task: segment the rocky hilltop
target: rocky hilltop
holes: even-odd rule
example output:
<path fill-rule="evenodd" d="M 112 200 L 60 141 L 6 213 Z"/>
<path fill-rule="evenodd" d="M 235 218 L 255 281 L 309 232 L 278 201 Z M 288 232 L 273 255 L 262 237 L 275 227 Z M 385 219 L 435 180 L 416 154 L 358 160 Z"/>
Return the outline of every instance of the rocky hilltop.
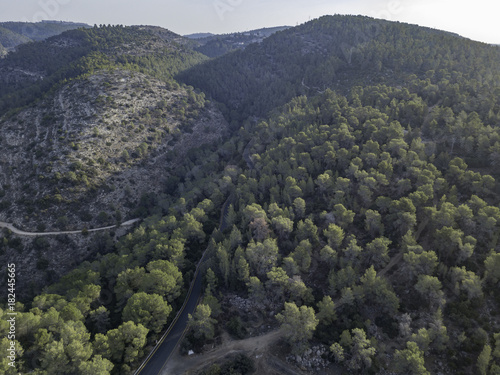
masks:
<path fill-rule="evenodd" d="M 35 229 L 42 221 L 47 228 L 64 230 L 106 224 L 129 216 L 130 210 L 136 207 L 141 194 L 161 192 L 169 171 L 189 149 L 220 139 L 227 123 L 213 105 L 205 102 L 204 96 L 175 84 L 169 84 L 136 72 L 117 70 L 99 72 L 87 78 L 69 83 L 41 102 L 9 118 L 4 118 L 0 124 L 3 130 L 0 145 L 0 181 L 2 188 L 0 220 L 12 222 L 25 229 Z"/>
<path fill-rule="evenodd" d="M 216 106 L 206 99 L 204 94 L 175 81 L 171 75 L 205 58 L 188 47 L 190 41 L 167 30 L 155 27 L 142 26 L 130 28 L 108 27 L 70 31 L 44 41 L 24 45 L 0 62 L 0 107 L 5 104 L 5 110 L 0 112 L 0 221 L 14 224 L 17 228 L 31 232 L 82 230 L 113 225 L 143 214 L 141 202 L 167 194 L 168 181 L 191 150 L 218 142 L 227 131 L 227 123 Z M 39 287 L 65 273 L 96 252 L 106 252 L 115 235 L 125 233 L 125 228 L 111 233 L 34 238 L 16 238 L 3 230 L 4 243 L 0 248 L 0 257 L 16 263 L 31 276 L 21 279 Z"/>

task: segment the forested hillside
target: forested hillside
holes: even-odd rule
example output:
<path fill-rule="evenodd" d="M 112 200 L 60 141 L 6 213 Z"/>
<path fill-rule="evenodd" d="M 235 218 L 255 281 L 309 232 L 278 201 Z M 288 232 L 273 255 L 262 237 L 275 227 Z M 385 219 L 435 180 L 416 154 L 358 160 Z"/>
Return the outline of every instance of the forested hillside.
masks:
<path fill-rule="evenodd" d="M 311 343 L 321 343 L 330 348 L 331 360 L 357 373 L 377 373 L 383 369 L 412 374 L 436 373 L 474 373 L 476 366 L 485 366 L 478 354 L 498 347 L 498 262 L 499 209 L 498 186 L 490 175 L 472 171 L 462 159 L 446 150 L 438 151 L 434 142 L 424 141 L 415 133 L 407 130 L 387 112 L 372 105 L 365 97 L 348 99 L 328 91 L 315 99 L 300 98 L 287 105 L 281 113 L 259 124 L 254 132 L 242 130 L 240 135 L 251 142 L 250 154 L 255 167 L 240 174 L 234 182 L 234 206 L 229 208 L 227 236 L 215 243 L 212 268 L 223 296 L 229 290 L 245 294 L 255 308 L 275 312 L 294 354 L 303 355 Z M 403 90 L 394 90 L 393 95 L 402 111 L 411 109 L 412 103 Z M 370 98 L 379 99 L 385 93 L 379 92 Z M 298 366 L 309 366 L 298 359 Z"/>
<path fill-rule="evenodd" d="M 226 115 L 237 124 L 240 119 L 250 116 L 264 116 L 273 109 L 298 95 L 315 96 L 329 88 L 350 97 L 365 97 L 370 104 L 390 111 L 392 118 L 399 120 L 405 128 L 415 129 L 426 139 L 447 147 L 449 151 L 460 151 L 474 167 L 497 166 L 500 157 L 498 125 L 500 121 L 500 51 L 497 47 L 468 40 L 446 32 L 405 24 L 376 20 L 366 17 L 326 16 L 294 28 L 283 31 L 245 49 L 199 65 L 181 74 L 180 79 L 201 89 L 226 105 Z M 412 110 L 400 111 L 392 93 L 395 88 L 403 88 L 407 99 L 411 98 Z M 382 97 L 375 98 L 378 91 L 383 92 Z M 367 86 L 379 86 L 363 90 Z"/>
<path fill-rule="evenodd" d="M 278 105 L 282 105 L 296 95 L 314 95 L 330 87 L 346 94 L 352 86 L 382 83 L 409 86 L 417 78 L 429 83 L 425 86 L 434 104 L 447 97 L 456 105 L 477 106 L 470 109 L 479 110 L 486 116 L 494 106 L 488 103 L 479 109 L 477 99 L 485 97 L 488 102 L 499 95 L 490 95 L 491 89 L 498 87 L 500 50 L 492 46 L 468 40 L 449 33 L 416 26 L 373 19 L 360 16 L 327 16 L 273 35 L 259 44 L 254 44 L 245 49 L 195 67 L 180 76 L 184 81 L 195 86 L 202 88 L 216 99 L 225 103 L 236 118 L 244 118 L 249 115 L 263 115 Z M 453 98 L 453 91 L 459 91 L 464 98 Z"/>
<path fill-rule="evenodd" d="M 235 125 L 247 115 L 265 117 L 254 126 L 250 122 L 240 131 L 239 141 L 248 140 L 246 163 L 249 168 L 234 181 L 234 204 L 227 217 L 234 226 L 225 239 L 216 240 L 212 266 L 222 298 L 229 291 L 243 293 L 257 310 L 264 307 L 277 318 L 288 341 L 293 361 L 300 367 L 312 368 L 322 363 L 308 347 L 320 343 L 329 349 L 329 360 L 355 373 L 377 373 L 385 371 L 416 374 L 437 373 L 497 373 L 499 340 L 498 305 L 498 258 L 499 214 L 498 158 L 500 114 L 499 91 L 500 86 L 499 49 L 440 31 L 360 17 L 328 16 L 269 37 L 262 43 L 197 66 L 180 76 L 186 81 L 205 90 L 227 106 L 227 113 Z M 300 93 L 299 97 L 278 111 L 273 108 Z M 248 313 L 239 313 L 240 322 L 253 318 Z M 206 303 L 214 308 L 210 296 Z"/>
<path fill-rule="evenodd" d="M 278 328 L 283 338 L 263 359 L 250 352 L 221 363 L 208 363 L 197 374 L 257 373 L 254 366 L 275 355 L 303 372 L 319 374 L 500 374 L 500 187 L 498 183 L 500 156 L 500 49 L 437 30 L 355 16 L 332 16 L 316 20 L 272 35 L 262 42 L 208 61 L 184 44 L 170 40 L 169 52 L 160 56 L 153 52 L 167 42 L 150 29 L 102 28 L 72 32 L 64 38 L 46 41 L 54 49 L 32 66 L 47 79 L 10 81 L 3 97 L 5 112 L 19 90 L 62 93 L 76 92 L 88 96 L 102 86 L 105 93 L 95 97 L 105 116 L 131 116 L 125 123 L 107 124 L 106 135 L 115 136 L 116 127 L 126 132 L 126 145 L 140 143 L 141 123 L 151 134 L 150 147 L 134 149 L 139 159 L 154 145 L 159 151 L 166 118 L 179 117 L 181 131 L 191 134 L 211 133 L 212 129 L 183 125 L 182 120 L 217 112 L 206 99 L 215 99 L 232 125 L 232 134 L 216 138 L 201 148 L 198 142 L 157 175 L 144 172 L 144 180 L 164 186 L 159 194 L 144 195 L 136 212 L 144 219 L 137 229 L 116 241 L 109 238 L 101 254 L 78 266 L 34 298 L 18 303 L 18 355 L 24 358 L 15 371 L 0 361 L 6 374 L 18 372 L 48 374 L 128 374 L 137 368 L 183 303 L 196 266 L 205 250 L 204 291 L 197 309 L 190 318 L 181 353 L 210 351 L 229 336 L 239 340 Z M 145 100 L 165 84 L 171 99 L 133 117 L 117 98 L 118 79 L 106 83 L 115 73 L 141 88 Z M 59 183 L 85 183 L 83 175 L 137 158 L 130 153 L 108 163 L 73 165 Z M 71 50 L 65 63 L 52 68 L 48 62 L 61 43 Z M 11 234 L 6 234 L 1 249 L 20 245 Z M 22 66 L 24 59 L 8 57 L 5 69 Z M 70 82 L 46 90 L 42 81 L 62 82 L 80 76 Z M 30 56 L 31 45 L 27 45 L 18 56 Z M 176 78 L 195 87 L 181 87 Z M 3 334 L 0 348 L 9 347 Z M 179 50 L 187 55 L 176 61 Z"/>

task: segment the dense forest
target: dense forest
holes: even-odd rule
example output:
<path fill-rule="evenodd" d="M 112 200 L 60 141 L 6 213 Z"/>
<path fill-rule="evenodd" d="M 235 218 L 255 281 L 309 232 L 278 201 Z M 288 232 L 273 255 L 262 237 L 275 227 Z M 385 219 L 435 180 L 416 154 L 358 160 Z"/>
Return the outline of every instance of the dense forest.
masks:
<path fill-rule="evenodd" d="M 496 110 L 489 102 L 499 95 L 490 95 L 499 83 L 499 66 L 492 63 L 500 58 L 500 50 L 496 47 L 468 40 L 446 32 L 411 25 L 372 19 L 367 17 L 326 16 L 290 29 L 279 32 L 258 44 L 197 66 L 183 73 L 180 78 L 201 89 L 226 105 L 236 119 L 246 118 L 250 115 L 262 115 L 298 95 L 315 95 L 328 87 L 347 94 L 353 86 L 371 84 L 409 85 L 416 79 L 429 83 L 423 87 L 433 105 L 446 97 L 456 105 L 479 105 L 476 100 L 485 96 L 486 102 L 482 108 L 471 108 L 487 116 L 490 109 Z M 453 91 L 458 91 L 464 97 L 456 98 Z"/>
<path fill-rule="evenodd" d="M 96 57 L 122 43 L 123 28 L 100 28 L 67 33 L 78 42 L 61 66 L 49 66 L 50 53 L 36 60 L 54 83 L 118 63 L 170 80 L 177 79 L 197 87 L 220 104 L 233 126 L 233 134 L 222 143 L 191 150 L 181 166 L 171 170 L 163 194 L 143 197 L 139 209 L 144 219 L 139 227 L 32 299 L 18 303 L 18 369 L 10 369 L 4 359 L 0 367 L 5 373 L 70 374 L 127 374 L 135 369 L 181 307 L 199 258 L 206 252 L 204 294 L 191 320 L 181 350 L 203 351 L 204 344 L 217 345 L 216 337 L 224 330 L 238 338 L 249 337 L 247 322 L 257 313 L 262 324 L 280 328 L 292 363 L 307 368 L 301 360 L 313 345 L 328 348 L 322 359 L 342 373 L 453 374 L 500 374 L 500 191 L 498 165 L 500 161 L 500 49 L 444 32 L 364 17 L 338 16 L 323 18 L 274 34 L 260 43 L 206 62 L 194 51 L 184 65 L 168 56 L 155 57 L 107 55 L 103 61 Z M 238 356 L 230 364 L 209 366 L 202 374 L 253 373 L 252 359 Z M 251 306 L 250 312 L 225 309 L 228 295 L 237 295 Z M 0 349 L 8 349 L 6 313 L 2 310 Z M 138 29 L 134 39 L 142 48 L 148 37 L 159 43 L 153 35 Z M 5 112 L 17 92 L 9 88 L 2 98 Z M 36 44 L 20 49 L 20 56 L 33 56 Z M 11 57 L 8 63 L 22 65 L 26 59 Z M 184 71 L 196 58 L 200 64 Z M 174 60 L 174 68 L 163 71 Z"/>
<path fill-rule="evenodd" d="M 239 174 L 234 185 L 235 201 L 229 215 L 232 226 L 225 238 L 215 244 L 212 270 L 218 278 L 219 288 L 243 291 L 258 304 L 277 311 L 284 309 L 277 317 L 288 337 L 292 351 L 303 353 L 312 339 L 329 346 L 336 361 L 357 372 L 377 372 L 383 368 L 402 373 L 426 374 L 424 357 L 444 359 L 453 371 L 468 373 L 467 367 L 475 365 L 480 352 L 494 348 L 498 326 L 495 316 L 498 306 L 497 255 L 499 227 L 498 189 L 493 177 L 470 170 L 464 160 L 444 150 L 438 152 L 435 145 L 404 129 L 398 121 L 361 100 L 348 99 L 329 91 L 314 100 L 303 97 L 294 100 L 279 114 L 257 125 L 257 137 L 243 129 L 240 136 L 252 142 L 250 154 L 256 166 Z M 401 109 L 411 107 L 411 101 L 400 98 Z"/>

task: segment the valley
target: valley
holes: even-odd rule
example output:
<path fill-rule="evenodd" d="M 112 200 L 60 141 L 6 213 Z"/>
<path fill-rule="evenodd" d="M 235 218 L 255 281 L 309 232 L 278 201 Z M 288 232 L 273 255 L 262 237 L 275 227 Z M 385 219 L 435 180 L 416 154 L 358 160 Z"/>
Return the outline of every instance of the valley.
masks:
<path fill-rule="evenodd" d="M 21 44 L 0 59 L 0 261 L 16 264 L 18 296 L 17 368 L 0 361 L 3 373 L 72 374 L 131 374 L 154 370 L 140 365 L 165 340 L 180 340 L 175 353 L 167 358 L 154 357 L 155 366 L 170 374 L 214 375 L 237 374 L 496 374 L 500 372 L 500 183 L 500 49 L 444 31 L 361 16 L 324 16 L 299 25 L 223 35 L 193 35 L 189 38 L 153 26 L 100 26 L 71 30 L 37 42 Z M 173 337 L 163 335 L 179 313 L 184 321 Z M 6 321 L 8 306 L 0 305 L 0 316 Z M 0 349 L 11 344 L 0 334 Z"/>

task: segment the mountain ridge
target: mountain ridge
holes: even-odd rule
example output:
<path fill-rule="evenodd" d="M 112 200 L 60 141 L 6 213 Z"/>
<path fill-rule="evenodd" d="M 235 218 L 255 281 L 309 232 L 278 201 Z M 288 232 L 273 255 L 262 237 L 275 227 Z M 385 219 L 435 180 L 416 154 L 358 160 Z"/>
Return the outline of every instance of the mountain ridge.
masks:
<path fill-rule="evenodd" d="M 475 49 L 475 55 L 484 59 L 498 58 L 498 51 L 484 43 L 471 41 L 443 31 L 395 22 L 384 21 L 362 16 L 325 16 L 294 28 L 286 30 L 267 38 L 260 44 L 253 44 L 243 51 L 237 51 L 228 56 L 202 64 L 180 75 L 181 80 L 204 90 L 215 99 L 223 102 L 229 109 L 253 115 L 262 114 L 296 96 L 314 93 L 313 87 L 320 91 L 327 87 L 347 93 L 349 87 L 354 86 L 358 75 L 359 82 L 366 80 L 383 83 L 392 80 L 398 82 L 397 75 L 418 73 L 419 78 L 425 79 L 425 71 L 442 69 L 428 64 L 430 60 L 438 64 L 441 59 L 435 56 L 456 55 L 455 60 L 446 60 L 456 65 L 461 64 L 469 75 L 475 74 L 472 68 L 476 63 L 467 49 Z M 231 65 L 239 67 L 240 75 L 224 74 Z M 403 39 L 414 38 L 408 43 L 419 43 L 411 48 Z M 452 43 L 463 44 L 460 48 L 448 49 Z M 255 75 L 247 74 L 251 70 L 260 72 Z M 494 67 L 496 77 L 499 70 Z M 415 33 L 417 40 L 410 34 Z"/>
<path fill-rule="evenodd" d="M 0 114 L 8 107 L 10 109 L 30 103 L 59 83 L 76 78 L 101 67 L 108 67 L 113 65 L 130 66 L 137 70 L 143 70 L 167 80 L 180 70 L 207 58 L 191 49 L 187 45 L 178 43 L 186 41 L 180 36 L 165 29 L 143 26 L 137 26 L 125 28 L 123 26 L 105 27 L 100 28 L 80 29 L 68 31 L 40 42 L 21 45 L 16 53 L 9 55 L 0 61 L 0 83 L 4 83 L 0 90 Z M 152 60 L 159 59 L 157 66 L 152 66 Z"/>
<path fill-rule="evenodd" d="M 89 25 L 82 23 L 78 23 L 58 21 L 42 21 L 37 23 L 21 22 L 0 22 L 0 45 L 6 48 L 7 52 L 12 51 L 18 46 L 25 43 L 35 41 L 40 41 L 59 34 L 65 31 L 80 28 L 89 28 Z"/>
<path fill-rule="evenodd" d="M 266 38 L 277 32 L 291 28 L 288 26 L 279 26 L 275 27 L 264 28 L 240 32 L 224 34 L 213 34 L 203 37 L 193 38 L 197 43 L 194 49 L 212 58 L 221 56 L 232 51 L 244 49 L 249 45 L 255 43 L 261 43 Z"/>

